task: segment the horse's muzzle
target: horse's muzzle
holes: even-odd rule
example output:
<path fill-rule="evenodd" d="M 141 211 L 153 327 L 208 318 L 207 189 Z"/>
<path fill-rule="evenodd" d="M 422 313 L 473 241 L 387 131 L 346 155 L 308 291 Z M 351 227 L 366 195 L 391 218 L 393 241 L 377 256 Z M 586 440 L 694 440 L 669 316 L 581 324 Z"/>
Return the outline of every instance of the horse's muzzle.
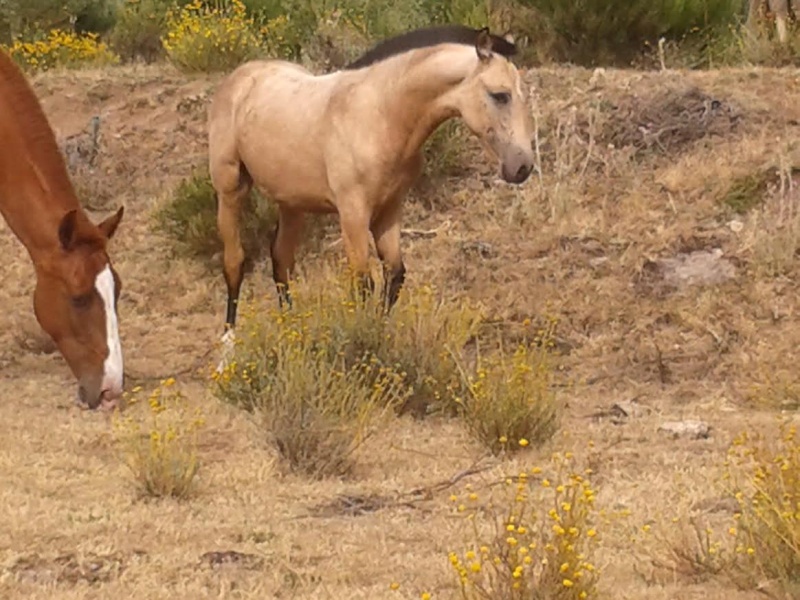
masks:
<path fill-rule="evenodd" d="M 76 402 L 80 408 L 91 410 L 112 410 L 117 407 L 122 394 L 114 390 L 107 389 L 102 391 L 98 394 L 91 394 L 84 385 L 79 385 L 77 395 Z"/>
<path fill-rule="evenodd" d="M 524 162 L 522 163 L 503 163 L 502 168 L 502 177 L 506 182 L 514 184 L 520 184 L 526 181 L 530 175 L 533 169 L 532 163 Z"/>

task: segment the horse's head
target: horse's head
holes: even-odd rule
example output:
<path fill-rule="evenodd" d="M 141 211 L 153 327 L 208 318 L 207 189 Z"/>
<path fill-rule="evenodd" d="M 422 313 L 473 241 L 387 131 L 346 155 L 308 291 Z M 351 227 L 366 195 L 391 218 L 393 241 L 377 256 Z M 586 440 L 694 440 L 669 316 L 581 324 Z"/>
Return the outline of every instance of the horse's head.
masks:
<path fill-rule="evenodd" d="M 532 121 L 530 109 L 527 104 L 529 95 L 524 88 L 520 73 L 512 62 L 493 50 L 494 40 L 487 30 L 483 30 L 478 34 L 476 49 L 479 60 L 477 66 L 457 89 L 457 104 L 460 115 L 466 124 L 479 138 L 487 148 L 499 161 L 503 179 L 510 183 L 519 184 L 525 182 L 533 169 L 534 157 L 532 146 Z"/>
<path fill-rule="evenodd" d="M 113 235 L 123 215 L 123 207 L 118 212 L 95 226 L 81 211 L 71 210 L 64 215 L 58 228 L 59 252 L 49 261 L 37 266 L 37 280 L 34 295 L 34 310 L 39 324 L 54 341 L 78 381 L 78 401 L 90 408 L 113 406 L 123 390 L 123 362 L 117 322 L 116 304 L 121 287 L 120 279 L 112 266 L 106 250 L 106 243 Z"/>

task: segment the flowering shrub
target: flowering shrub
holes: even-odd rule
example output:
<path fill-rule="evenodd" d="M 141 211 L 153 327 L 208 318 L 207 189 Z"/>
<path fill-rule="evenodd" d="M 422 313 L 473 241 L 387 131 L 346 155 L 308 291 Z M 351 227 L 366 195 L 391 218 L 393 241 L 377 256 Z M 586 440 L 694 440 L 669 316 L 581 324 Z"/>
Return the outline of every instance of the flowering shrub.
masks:
<path fill-rule="evenodd" d="M 545 469 L 536 467 L 506 479 L 501 501 L 482 503 L 479 494 L 469 488 L 462 497 L 453 494 L 450 499 L 457 505 L 456 513 L 463 517 L 472 540 L 465 551 L 449 553 L 449 560 L 457 576 L 463 600 L 527 600 L 533 598 L 546 598 L 550 600 L 582 600 L 595 597 L 598 571 L 593 558 L 598 537 L 594 524 L 598 515 L 595 506 L 596 493 L 589 480 L 591 470 L 577 468 L 573 453 L 553 454 L 551 464 Z"/>
<path fill-rule="evenodd" d="M 148 414 L 141 418 L 136 418 L 130 414 L 115 421 L 114 426 L 117 441 L 121 449 L 123 461 L 130 470 L 138 487 L 145 496 L 184 498 L 191 492 L 199 466 L 197 454 L 197 432 L 204 424 L 204 419 L 199 410 L 190 415 L 185 396 L 175 387 L 175 380 L 171 378 L 161 382 L 160 386 L 152 391 L 148 399 Z M 133 390 L 130 404 L 136 404 L 141 387 Z"/>
<path fill-rule="evenodd" d="M 160 38 L 171 62 L 184 71 L 197 72 L 208 72 L 232 69 L 239 64 L 253 58 L 259 53 L 260 43 L 254 18 L 248 15 L 246 8 L 240 0 L 220 0 L 212 7 L 206 5 L 200 0 L 195 0 L 176 11 L 170 11 L 167 15 L 166 34 Z"/>
<path fill-rule="evenodd" d="M 783 423 L 776 443 L 745 434 L 740 435 L 734 442 L 730 451 L 730 478 L 734 486 L 734 494 L 741 510 L 731 531 L 736 543 L 734 551 L 741 559 L 736 562 L 754 586 L 765 580 L 775 581 L 786 597 L 796 597 L 800 592 L 800 438 L 795 424 Z M 737 475 L 741 473 L 747 474 L 744 480 Z"/>
<path fill-rule="evenodd" d="M 80 67 L 94 67 L 119 63 L 119 57 L 110 50 L 103 42 L 99 41 L 97 35 L 92 33 L 81 35 L 66 31 L 55 29 L 49 32 L 45 38 L 30 41 L 16 40 L 8 47 L 3 47 L 15 61 L 23 68 L 28 70 L 41 71 L 57 67 L 75 68 Z"/>
<path fill-rule="evenodd" d="M 770 598 L 800 598 L 800 438 L 795 425 L 783 423 L 775 440 L 744 433 L 735 438 L 729 449 L 722 488 L 739 506 L 732 519 L 712 527 L 709 515 L 686 517 L 680 514 L 654 532 L 654 541 L 659 545 L 649 552 L 648 563 L 666 571 L 668 578 L 680 573 L 694 582 L 716 577 L 731 579 L 740 589 L 757 590 Z M 645 525 L 641 530 L 648 535 L 651 527 Z"/>
<path fill-rule="evenodd" d="M 213 373 L 214 391 L 221 399 L 254 413 L 274 446 L 291 469 L 316 478 L 346 474 L 353 466 L 352 453 L 373 432 L 378 420 L 403 400 L 407 392 L 400 375 L 390 368 L 379 368 L 367 358 L 350 362 L 330 345 L 328 313 L 321 311 L 284 311 L 273 309 L 260 319 L 249 306 L 242 305 L 234 356 L 221 373 Z"/>

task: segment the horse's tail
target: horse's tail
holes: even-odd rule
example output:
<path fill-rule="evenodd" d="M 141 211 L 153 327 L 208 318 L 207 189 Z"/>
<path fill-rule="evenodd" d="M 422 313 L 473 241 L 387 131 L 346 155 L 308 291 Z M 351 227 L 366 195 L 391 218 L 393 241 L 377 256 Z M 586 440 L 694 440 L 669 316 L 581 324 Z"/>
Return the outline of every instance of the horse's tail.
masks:
<path fill-rule="evenodd" d="M 237 115 L 253 84 L 252 71 L 260 66 L 256 63 L 244 63 L 223 80 L 213 95 L 208 111 L 208 163 L 212 184 L 218 192 L 231 192 L 251 183 L 250 175 L 238 151 L 238 122 Z"/>

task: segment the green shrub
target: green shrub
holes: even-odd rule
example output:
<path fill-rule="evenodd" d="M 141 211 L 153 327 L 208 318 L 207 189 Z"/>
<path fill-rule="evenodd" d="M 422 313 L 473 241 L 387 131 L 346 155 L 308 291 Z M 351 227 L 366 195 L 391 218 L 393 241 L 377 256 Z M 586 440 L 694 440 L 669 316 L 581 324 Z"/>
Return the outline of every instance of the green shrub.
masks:
<path fill-rule="evenodd" d="M 529 16 L 515 26 L 533 40 L 535 46 L 545 46 L 550 59 L 590 66 L 608 64 L 627 65 L 644 51 L 646 41 L 654 45 L 662 35 L 668 40 L 679 40 L 698 30 L 715 30 L 729 27 L 742 13 L 742 0 L 662 0 L 654 2 L 646 0 L 576 0 L 572 2 L 557 0 L 516 0 L 519 5 L 530 10 Z"/>
<path fill-rule="evenodd" d="M 168 9 L 174 4 L 169 0 L 126 0 L 118 15 L 117 21 L 108 41 L 112 47 L 124 60 L 142 59 L 146 62 L 152 62 L 164 55 L 164 50 L 161 40 L 161 36 L 166 26 Z"/>
<path fill-rule="evenodd" d="M 196 258 L 207 259 L 222 251 L 223 246 L 219 236 L 217 224 L 217 206 L 216 193 L 212 185 L 207 168 L 197 170 L 179 184 L 168 201 L 155 212 L 155 230 L 169 237 L 177 254 Z M 254 190 L 249 196 L 243 208 L 241 220 L 242 226 L 241 236 L 244 249 L 248 259 L 257 260 L 268 251 L 269 241 L 274 232 L 277 222 L 277 212 L 274 203 L 266 201 Z"/>

